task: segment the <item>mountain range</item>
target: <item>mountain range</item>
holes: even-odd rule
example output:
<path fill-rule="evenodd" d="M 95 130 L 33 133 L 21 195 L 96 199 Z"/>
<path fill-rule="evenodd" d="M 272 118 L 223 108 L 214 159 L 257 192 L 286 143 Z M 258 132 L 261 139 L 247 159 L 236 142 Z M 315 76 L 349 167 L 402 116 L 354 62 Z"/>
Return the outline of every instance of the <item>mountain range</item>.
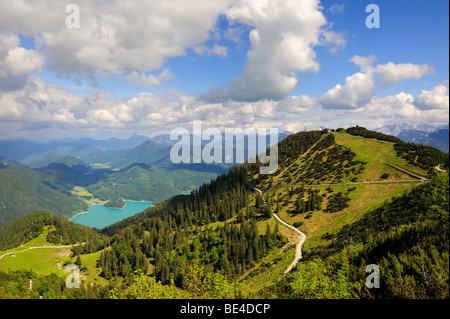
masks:
<path fill-rule="evenodd" d="M 186 163 L 174 164 L 170 158 L 170 150 L 175 141 L 171 141 L 169 135 L 160 135 L 151 139 L 136 134 L 128 139 L 122 140 L 115 138 L 104 140 L 96 140 L 88 138 L 58 140 L 45 143 L 40 143 L 27 140 L 0 141 L 0 226 L 10 221 L 15 217 L 19 217 L 38 209 L 42 209 L 67 218 L 86 210 L 89 205 L 110 200 L 126 199 L 139 201 L 144 200 L 157 204 L 172 196 L 193 190 L 231 168 L 235 163 L 225 164 L 224 153 L 222 163 Z M 248 142 L 246 139 L 243 151 L 246 159 Z M 288 134 L 282 133 L 279 138 L 284 138 Z M 202 141 L 204 146 L 209 141 Z M 233 147 L 236 151 L 236 141 Z M 22 202 L 23 196 L 27 199 Z"/>
<path fill-rule="evenodd" d="M 128 139 L 122 139 L 112 138 L 105 140 L 96 140 L 89 138 L 54 140 L 50 142 L 42 143 L 24 139 L 20 140 L 0 140 L 0 156 L 13 160 L 32 168 L 37 168 L 46 166 L 52 163 L 64 163 L 70 166 L 74 164 L 79 165 L 107 167 L 113 169 L 118 169 L 123 168 L 134 163 L 143 163 L 151 165 L 156 165 L 167 168 L 172 167 L 169 157 L 171 148 L 177 141 L 170 140 L 170 135 L 166 134 L 157 136 L 150 138 L 140 135 L 135 134 Z M 219 165 L 218 173 L 221 173 L 233 165 Z M 248 141 L 246 138 L 242 152 L 252 148 L 248 146 Z M 283 132 L 279 134 L 279 140 L 285 138 L 289 133 Z M 202 145 L 206 145 L 210 141 L 202 140 Z M 236 148 L 236 141 L 233 139 L 233 147 Z M 222 134 L 222 140 L 224 144 L 225 139 L 224 134 Z M 194 139 L 191 133 L 190 140 Z"/>
<path fill-rule="evenodd" d="M 416 143 L 431 146 L 439 149 L 444 152 L 449 152 L 449 124 L 443 125 L 417 124 L 413 125 L 413 124 L 404 123 L 402 124 L 394 124 L 386 125 L 374 130 L 382 133 L 395 136 L 406 142 Z"/>
<path fill-rule="evenodd" d="M 64 153 L 64 150 L 81 149 L 87 145 L 97 148 L 104 151 L 114 151 L 133 148 L 150 139 L 149 138 L 141 135 L 134 134 L 134 135 L 127 139 L 110 138 L 105 140 L 98 140 L 90 138 L 70 139 L 63 139 L 46 142 L 38 142 L 25 139 L 13 140 L 0 140 L 0 156 L 17 161 L 23 161 L 28 157 L 34 155 L 41 155 L 49 151 L 54 151 L 57 153 Z"/>
<path fill-rule="evenodd" d="M 120 170 L 100 169 L 95 169 L 82 165 L 69 166 L 62 163 L 52 163 L 45 167 L 34 169 L 29 168 L 16 162 L 0 158 L 0 226 L 16 218 L 37 210 L 45 210 L 57 215 L 69 218 L 80 212 L 87 211 L 88 206 L 95 203 L 103 203 L 111 199 L 146 200 L 157 204 L 172 196 L 193 190 L 217 176 L 214 172 L 202 172 L 186 168 L 169 170 L 141 163 L 134 163 Z"/>

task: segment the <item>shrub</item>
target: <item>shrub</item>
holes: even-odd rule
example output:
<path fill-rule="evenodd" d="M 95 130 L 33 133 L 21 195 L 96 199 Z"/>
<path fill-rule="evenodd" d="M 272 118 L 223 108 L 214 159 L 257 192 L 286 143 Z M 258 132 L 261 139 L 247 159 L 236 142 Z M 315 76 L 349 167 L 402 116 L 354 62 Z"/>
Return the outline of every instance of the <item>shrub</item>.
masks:
<path fill-rule="evenodd" d="M 298 222 L 293 223 L 293 226 L 297 228 L 302 226 L 304 223 L 300 221 Z"/>

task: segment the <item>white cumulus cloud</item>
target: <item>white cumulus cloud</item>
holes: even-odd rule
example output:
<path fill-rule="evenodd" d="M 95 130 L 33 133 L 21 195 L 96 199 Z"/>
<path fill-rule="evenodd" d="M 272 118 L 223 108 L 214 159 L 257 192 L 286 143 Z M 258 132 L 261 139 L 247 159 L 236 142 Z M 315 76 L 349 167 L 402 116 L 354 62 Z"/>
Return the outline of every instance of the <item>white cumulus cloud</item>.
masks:
<path fill-rule="evenodd" d="M 448 82 L 445 82 L 435 87 L 432 91 L 427 90 L 423 90 L 419 96 L 415 101 L 415 104 L 419 109 L 426 110 L 438 109 L 447 110 L 449 109 L 449 93 L 448 95 L 449 87 Z"/>
<path fill-rule="evenodd" d="M 385 64 L 372 65 L 378 58 L 373 55 L 366 57 L 355 55 L 348 62 L 352 62 L 360 68 L 362 71 L 347 77 L 344 85 L 338 84 L 323 95 L 320 102 L 324 108 L 331 109 L 351 109 L 360 108 L 369 102 L 375 94 L 376 90 L 399 84 L 403 81 L 409 79 L 419 79 L 427 74 L 434 73 L 434 68 L 427 64 L 417 65 L 410 63 L 394 64 L 392 61 Z M 379 79 L 381 86 L 376 86 L 376 79 Z"/>
<path fill-rule="evenodd" d="M 375 74 L 379 76 L 381 84 L 384 86 L 397 85 L 404 80 L 409 79 L 419 79 L 427 74 L 434 73 L 434 68 L 429 65 L 425 64 L 421 65 L 417 65 L 410 63 L 395 64 L 391 62 L 386 63 L 388 64 L 378 65 L 372 70 Z"/>
<path fill-rule="evenodd" d="M 362 106 L 370 101 L 374 95 L 375 83 L 372 77 L 364 73 L 359 72 L 347 77 L 344 85 L 337 84 L 334 88 L 325 93 L 320 100 L 320 102 L 324 108 L 349 109 L 354 109 Z"/>
<path fill-rule="evenodd" d="M 255 101 L 259 99 L 282 99 L 298 85 L 298 72 L 319 72 L 320 66 L 316 59 L 315 46 L 322 45 L 326 42 L 342 45 L 342 37 L 327 29 L 327 22 L 321 10 L 320 2 L 316 0 L 306 0 L 302 1 L 286 0 L 258 1 L 246 0 L 241 0 L 235 2 L 226 13 L 227 19 L 232 23 L 245 24 L 253 28 L 249 33 L 250 47 L 244 69 L 226 88 L 213 89 L 201 97 L 207 100 L 224 100 L 231 99 L 245 101 Z"/>
<path fill-rule="evenodd" d="M 164 84 L 164 82 L 175 78 L 175 76 L 171 73 L 169 69 L 165 68 L 158 76 L 151 74 L 146 75 L 145 73 L 140 74 L 133 70 L 130 74 L 125 77 L 128 82 L 144 86 L 160 86 Z"/>
<path fill-rule="evenodd" d="M 25 85 L 28 77 L 27 72 L 35 71 L 40 72 L 42 71 L 44 64 L 44 57 L 33 50 L 28 50 L 19 46 L 20 42 L 19 37 L 15 35 L 0 34 L 0 92 L 19 89 Z"/>
<path fill-rule="evenodd" d="M 65 9 L 66 3 L 50 0 L 1 0 L 0 5 L 0 30 L 25 34 L 36 38 L 42 50 L 49 59 L 49 67 L 62 75 L 84 74 L 103 75 L 129 73 L 133 71 L 140 73 L 160 70 L 167 59 L 185 55 L 186 49 L 204 43 L 209 37 L 218 17 L 228 6 L 229 0 L 212 1 L 204 0 L 164 1 L 152 0 L 139 0 L 131 2 L 126 0 L 111 1 L 107 0 L 80 0 L 76 3 L 80 9 L 80 29 L 68 29 L 65 25 L 66 14 Z"/>

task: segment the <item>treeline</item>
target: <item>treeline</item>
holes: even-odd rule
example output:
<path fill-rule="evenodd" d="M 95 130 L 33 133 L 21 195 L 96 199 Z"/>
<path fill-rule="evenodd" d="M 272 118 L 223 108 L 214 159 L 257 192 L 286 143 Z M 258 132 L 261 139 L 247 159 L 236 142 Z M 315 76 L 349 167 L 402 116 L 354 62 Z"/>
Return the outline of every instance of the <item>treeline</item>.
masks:
<path fill-rule="evenodd" d="M 147 218 L 151 217 L 178 216 L 177 220 L 181 223 L 183 227 L 204 224 L 214 221 L 223 221 L 229 218 L 243 207 L 245 207 L 249 192 L 253 192 L 252 188 L 253 184 L 249 177 L 251 170 L 256 171 L 255 164 L 245 164 L 231 168 L 227 173 L 218 176 L 215 180 L 201 186 L 189 195 L 184 195 L 174 196 L 162 203 L 147 209 L 143 212 L 109 226 L 102 230 L 103 233 L 110 236 L 116 234 L 128 226 L 140 223 Z M 204 210 L 208 208 L 207 212 Z"/>
<path fill-rule="evenodd" d="M 329 248 L 332 248 L 334 252 L 342 250 L 347 244 L 350 239 L 356 242 L 361 242 L 377 236 L 403 225 L 426 223 L 433 220 L 446 221 L 442 225 L 448 228 L 448 215 L 449 209 L 448 202 L 449 191 L 448 184 L 449 182 L 447 173 L 441 173 L 429 182 L 418 186 L 409 192 L 402 196 L 393 198 L 378 209 L 366 214 L 363 218 L 352 224 L 344 225 L 342 229 L 336 236 Z M 448 239 L 443 241 L 448 243 Z"/>
<path fill-rule="evenodd" d="M 14 220 L 10 222 L 6 225 L 0 228 L 0 250 L 7 250 L 19 246 L 24 243 L 35 238 L 43 232 L 44 226 L 48 224 L 48 222 L 52 216 L 49 212 L 35 212 Z"/>
<path fill-rule="evenodd" d="M 47 236 L 47 242 L 55 244 L 70 245 L 79 243 L 81 245 L 72 247 L 73 253 L 77 255 L 92 253 L 104 248 L 108 240 L 107 236 L 100 234 L 97 230 L 71 222 L 63 218 L 56 217 L 51 221 L 50 225 L 53 226 L 50 230 Z"/>
<path fill-rule="evenodd" d="M 140 269 L 129 275 L 127 285 L 118 285 L 112 280 L 106 285 L 101 285 L 97 283 L 87 284 L 81 278 L 80 287 L 76 289 L 71 289 L 67 287 L 65 279 L 54 274 L 40 275 L 32 271 L 25 270 L 10 272 L 0 272 L 0 299 L 126 299 L 169 299 L 212 298 L 216 299 L 223 298 L 229 299 L 242 298 L 242 284 L 230 281 L 224 274 L 210 272 L 205 265 L 196 262 L 187 264 L 183 271 L 183 281 L 180 288 L 171 283 L 164 285 L 154 277 L 146 276 Z"/>
<path fill-rule="evenodd" d="M 333 134 L 327 134 L 309 151 L 312 155 L 300 161 L 305 165 L 290 169 L 285 183 L 292 183 L 319 184 L 324 182 L 335 183 L 341 183 L 345 179 L 353 181 L 357 181 L 357 177 L 365 168 L 366 162 L 354 160 L 356 154 L 350 149 L 336 143 L 335 138 Z"/>
<path fill-rule="evenodd" d="M 360 241 L 362 245 L 360 253 L 350 257 L 355 270 L 371 263 L 376 264 L 380 267 L 382 285 L 380 289 L 368 291 L 363 288 L 357 292 L 363 297 L 388 298 L 449 298 L 449 175 L 441 173 L 431 181 L 414 189 L 410 193 L 398 198 L 376 210 L 358 222 L 343 229 L 337 238 L 336 245 L 353 238 Z M 364 281 L 360 273 L 355 273 L 351 279 L 355 281 Z"/>
<path fill-rule="evenodd" d="M 359 136 L 385 141 L 396 143 L 404 143 L 403 141 L 396 137 L 391 135 L 387 135 L 382 133 L 369 130 L 363 127 L 356 126 L 356 127 L 347 128 L 346 131 L 349 135 Z"/>
<path fill-rule="evenodd" d="M 435 148 L 430 146 L 412 143 L 406 143 L 402 142 L 394 145 L 395 150 L 397 151 L 397 156 L 405 158 L 409 164 L 418 166 L 425 170 L 431 169 L 436 166 L 441 165 L 443 169 L 448 169 L 449 165 L 449 155 Z"/>
<path fill-rule="evenodd" d="M 232 277 L 242 274 L 245 270 L 251 267 L 275 247 L 285 242 L 277 228 L 272 230 L 268 227 L 265 234 L 259 236 L 256 226 L 255 219 L 248 219 L 244 218 L 240 224 L 227 224 L 215 228 L 209 227 L 201 232 L 191 232 L 176 228 L 172 231 L 169 224 L 175 225 L 173 221 L 167 224 L 156 218 L 152 218 L 134 229 L 128 228 L 124 231 L 122 236 L 114 238 L 110 248 L 102 251 L 98 265 L 102 270 L 101 275 L 108 279 L 118 276 L 127 277 L 136 270 L 142 270 L 144 274 L 149 274 L 150 265 L 157 281 L 167 284 L 173 282 L 180 287 L 183 281 L 183 272 L 188 263 L 201 263 L 209 266 L 210 271 L 218 271 Z"/>

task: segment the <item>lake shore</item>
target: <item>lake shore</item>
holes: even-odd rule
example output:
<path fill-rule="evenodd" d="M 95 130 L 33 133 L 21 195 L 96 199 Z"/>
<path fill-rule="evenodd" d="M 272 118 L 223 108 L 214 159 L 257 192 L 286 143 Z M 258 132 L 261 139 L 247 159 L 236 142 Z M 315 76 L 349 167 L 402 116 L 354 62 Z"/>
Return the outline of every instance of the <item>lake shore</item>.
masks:
<path fill-rule="evenodd" d="M 125 206 L 121 208 L 116 208 L 119 209 L 124 209 L 126 206 L 126 202 L 150 202 L 152 201 L 144 200 L 139 200 L 141 201 L 125 199 L 123 201 L 125 202 Z M 78 213 L 70 218 L 69 221 L 71 221 L 76 217 L 79 215 L 85 214 L 89 212 L 90 211 L 85 211 L 83 212 Z M 103 202 L 105 203 L 93 203 L 88 206 L 88 210 L 89 210 L 90 207 L 98 205 L 104 205 L 107 201 Z M 149 207 L 153 207 L 153 203 L 152 205 Z"/>
<path fill-rule="evenodd" d="M 93 203 L 90 205 L 89 206 L 87 211 L 82 212 L 78 213 L 71 218 L 70 217 L 69 221 L 78 222 L 73 220 L 78 216 L 90 213 L 90 208 L 94 206 L 100 206 L 107 209 L 111 209 L 123 212 L 127 207 L 128 206 L 127 203 L 137 203 L 147 203 L 151 204 L 146 208 L 149 208 L 153 206 L 153 203 L 150 201 L 143 200 L 139 201 L 131 200 L 124 200 L 125 204 L 126 205 L 122 208 L 113 208 L 104 206 L 104 203 Z"/>
<path fill-rule="evenodd" d="M 87 214 L 89 212 L 89 208 L 96 205 L 105 205 L 103 204 L 94 203 L 88 206 L 88 211 L 83 211 L 85 212 L 78 213 L 69 219 L 69 221 L 71 221 L 76 217 L 83 214 Z"/>

